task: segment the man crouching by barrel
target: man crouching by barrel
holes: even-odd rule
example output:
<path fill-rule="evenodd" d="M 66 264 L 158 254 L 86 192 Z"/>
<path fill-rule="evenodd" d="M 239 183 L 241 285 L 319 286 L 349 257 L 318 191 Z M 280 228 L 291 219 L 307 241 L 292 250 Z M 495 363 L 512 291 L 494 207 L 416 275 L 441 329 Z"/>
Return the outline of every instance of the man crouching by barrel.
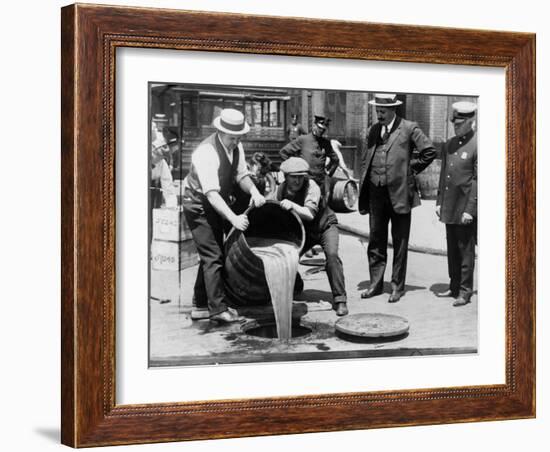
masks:
<path fill-rule="evenodd" d="M 235 214 L 230 207 L 234 184 L 238 183 L 243 190 L 251 195 L 251 202 L 256 208 L 265 204 L 265 199 L 258 191 L 251 179 L 246 167 L 244 150 L 240 140 L 250 129 L 241 112 L 233 109 L 224 109 L 212 123 L 218 130 L 201 142 L 193 153 L 190 171 L 184 182 L 183 210 L 199 255 L 200 261 L 194 289 L 192 319 L 207 318 L 222 323 L 239 322 L 241 318 L 234 309 L 227 306 L 223 276 L 224 254 L 223 247 L 224 231 L 231 226 L 243 232 L 248 226 L 248 216 Z M 205 310 L 206 306 L 209 310 L 204 316 Z"/>
<path fill-rule="evenodd" d="M 347 300 L 342 262 L 338 254 L 339 238 L 336 216 L 326 204 L 325 198 L 321 196 L 321 191 L 317 183 L 308 178 L 309 165 L 304 159 L 297 157 L 290 157 L 281 164 L 280 169 L 284 174 L 285 180 L 278 188 L 276 197 L 283 209 L 294 211 L 303 221 L 306 234 L 305 244 L 302 250 L 307 250 L 318 243 L 322 246 L 326 259 L 326 270 L 333 297 L 333 306 L 338 316 L 348 315 Z M 303 283 L 298 273 L 296 284 L 299 292 L 303 286 Z"/>

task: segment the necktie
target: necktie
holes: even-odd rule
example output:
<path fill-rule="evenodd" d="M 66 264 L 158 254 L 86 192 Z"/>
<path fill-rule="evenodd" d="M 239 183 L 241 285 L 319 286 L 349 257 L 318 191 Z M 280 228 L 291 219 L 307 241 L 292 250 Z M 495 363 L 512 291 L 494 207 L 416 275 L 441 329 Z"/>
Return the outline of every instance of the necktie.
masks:
<path fill-rule="evenodd" d="M 390 135 L 388 129 L 388 127 L 384 125 L 384 132 L 382 138 L 382 139 L 384 143 L 388 140 Z"/>

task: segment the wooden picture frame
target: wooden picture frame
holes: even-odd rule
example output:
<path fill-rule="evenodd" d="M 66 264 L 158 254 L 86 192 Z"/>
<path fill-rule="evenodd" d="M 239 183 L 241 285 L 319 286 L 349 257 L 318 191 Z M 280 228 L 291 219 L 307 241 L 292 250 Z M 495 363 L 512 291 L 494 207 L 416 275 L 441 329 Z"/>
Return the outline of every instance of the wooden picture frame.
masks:
<path fill-rule="evenodd" d="M 190 440 L 493 420 L 535 417 L 535 34 L 273 17 L 75 4 L 62 8 L 62 383 L 62 443 L 75 447 Z M 115 404 L 115 213 L 115 50 L 120 47 L 134 47 L 391 61 L 467 65 L 506 68 L 506 327 L 505 384 L 479 386 L 251 399 L 133 405 Z M 299 40 L 294 37 L 296 28 L 300 30 Z"/>

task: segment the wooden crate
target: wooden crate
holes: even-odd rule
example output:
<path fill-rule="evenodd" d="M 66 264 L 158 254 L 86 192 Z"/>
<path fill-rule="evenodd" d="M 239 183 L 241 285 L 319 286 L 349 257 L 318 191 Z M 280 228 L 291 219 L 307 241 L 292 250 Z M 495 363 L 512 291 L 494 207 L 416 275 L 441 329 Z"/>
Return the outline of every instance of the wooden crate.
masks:
<path fill-rule="evenodd" d="M 199 263 L 198 254 L 193 240 L 188 240 L 181 242 L 177 242 L 158 240 L 153 240 L 151 246 L 151 252 L 152 266 L 154 270 L 167 271 L 177 271 L 185 269 Z"/>
<path fill-rule="evenodd" d="M 179 208 L 175 209 L 169 208 L 159 208 L 153 210 L 152 226 L 153 230 L 153 240 L 159 240 L 176 242 L 180 242 L 188 240 L 192 237 L 191 232 L 187 224 L 183 213 Z"/>

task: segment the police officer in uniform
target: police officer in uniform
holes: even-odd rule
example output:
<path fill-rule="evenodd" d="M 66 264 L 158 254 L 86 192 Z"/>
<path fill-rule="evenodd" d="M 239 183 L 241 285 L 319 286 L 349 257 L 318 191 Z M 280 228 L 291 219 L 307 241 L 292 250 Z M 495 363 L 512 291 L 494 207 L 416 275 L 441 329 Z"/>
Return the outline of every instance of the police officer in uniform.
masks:
<path fill-rule="evenodd" d="M 330 143 L 330 141 L 323 136 L 327 129 L 327 119 L 323 116 L 314 115 L 311 133 L 300 136 L 286 145 L 280 150 L 280 154 L 283 160 L 293 157 L 302 157 L 308 164 L 310 169 L 309 173 L 311 177 L 317 184 L 320 188 L 324 198 L 327 192 L 327 174 L 332 175 L 339 165 L 339 160 Z M 325 170 L 327 157 L 330 161 Z"/>
<path fill-rule="evenodd" d="M 445 143 L 442 149 L 440 178 L 438 196 L 436 204 L 436 212 L 441 222 L 445 223 L 446 229 L 448 269 L 450 280 L 449 289 L 436 295 L 443 297 L 454 297 L 453 306 L 463 306 L 469 303 L 473 292 L 473 287 L 475 256 L 475 249 L 477 234 L 477 137 L 473 127 L 477 107 L 475 103 L 462 101 L 453 104 L 453 115 L 451 120 L 455 131 L 455 136 Z"/>
<path fill-rule="evenodd" d="M 246 167 L 244 150 L 240 141 L 241 137 L 249 131 L 249 126 L 245 121 L 242 112 L 232 109 L 224 109 L 213 123 L 217 131 L 202 141 L 192 154 L 192 162 L 190 171 L 184 182 L 183 211 L 191 231 L 200 259 L 194 290 L 192 320 L 203 318 L 204 308 L 208 307 L 207 318 L 222 323 L 237 322 L 241 320 L 236 311 L 227 306 L 224 282 L 222 275 L 224 260 L 223 245 L 224 231 L 231 226 L 244 232 L 248 226 L 248 217 L 243 214 L 237 216 L 229 206 L 233 197 L 233 187 L 237 183 L 243 191 L 250 194 L 253 205 L 259 207 L 265 203 L 265 199 L 258 191 L 251 179 Z"/>
<path fill-rule="evenodd" d="M 296 157 L 290 157 L 281 164 L 280 168 L 285 176 L 285 180 L 277 189 L 276 197 L 283 209 L 292 210 L 303 220 L 306 236 L 304 251 L 319 243 L 324 251 L 326 259 L 326 270 L 333 297 L 333 307 L 339 317 L 348 314 L 346 290 L 342 262 L 338 254 L 339 238 L 336 215 L 327 207 L 318 185 L 308 177 L 309 165 L 304 159 Z M 297 275 L 297 285 L 303 284 L 299 275 Z"/>
<path fill-rule="evenodd" d="M 424 170 L 435 159 L 435 151 L 431 141 L 415 123 L 396 116 L 396 109 L 402 102 L 397 99 L 395 94 L 376 94 L 369 104 L 375 106 L 378 122 L 371 127 L 367 136 L 362 168 L 359 199 L 359 210 L 361 214 L 369 214 L 370 234 L 368 248 L 370 279 L 370 288 L 361 294 L 361 298 L 369 298 L 382 293 L 387 256 L 388 234 L 388 225 L 390 221 L 394 253 L 391 283 L 392 291 L 388 301 L 392 303 L 399 301 L 405 290 L 408 245 L 411 221 L 411 209 L 421 204 L 414 176 Z"/>

